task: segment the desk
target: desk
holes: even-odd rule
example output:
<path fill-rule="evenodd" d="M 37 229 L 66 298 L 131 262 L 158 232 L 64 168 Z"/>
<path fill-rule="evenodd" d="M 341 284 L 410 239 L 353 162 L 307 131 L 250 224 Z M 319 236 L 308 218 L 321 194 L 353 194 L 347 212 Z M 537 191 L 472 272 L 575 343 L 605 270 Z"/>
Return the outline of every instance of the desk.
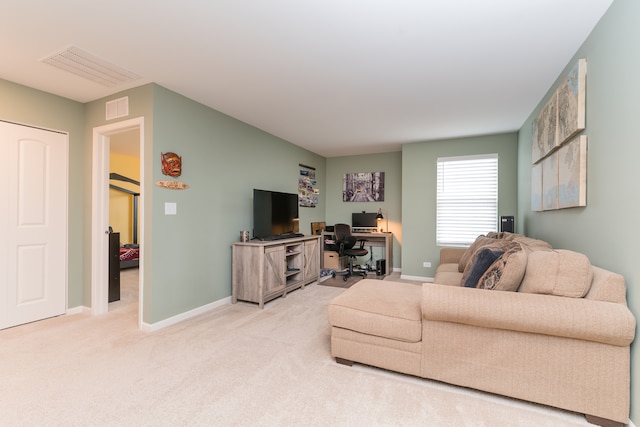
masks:
<path fill-rule="evenodd" d="M 364 247 L 383 247 L 385 255 L 385 271 L 387 275 L 391 273 L 393 269 L 392 255 L 393 241 L 393 235 L 391 232 L 375 233 L 366 233 L 352 232 L 352 235 L 358 239 L 362 239 L 366 240 Z M 322 231 L 321 260 L 324 261 L 325 239 L 334 239 L 334 233 L 332 232 Z"/>

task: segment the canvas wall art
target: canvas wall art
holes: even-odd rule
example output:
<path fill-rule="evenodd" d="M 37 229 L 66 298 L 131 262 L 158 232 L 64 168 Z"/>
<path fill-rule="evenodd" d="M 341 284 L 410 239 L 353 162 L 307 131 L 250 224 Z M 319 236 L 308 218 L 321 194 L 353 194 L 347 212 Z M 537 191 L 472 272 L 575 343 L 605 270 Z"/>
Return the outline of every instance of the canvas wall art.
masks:
<path fill-rule="evenodd" d="M 587 136 L 583 135 L 577 136 L 586 128 L 586 84 L 587 64 L 586 59 L 579 59 L 570 70 L 532 122 L 532 157 L 531 190 L 531 211 L 541 211 L 586 206 Z"/>
<path fill-rule="evenodd" d="M 536 163 L 542 159 L 552 151 L 557 146 L 557 96 L 554 94 L 540 112 L 533 123 L 532 163 Z"/>
<path fill-rule="evenodd" d="M 558 209 L 558 170 L 557 151 L 543 159 L 542 164 L 542 180 L 543 196 L 542 200 L 543 204 L 543 210 L 551 210 Z"/>
<path fill-rule="evenodd" d="M 583 135 L 572 140 L 561 148 L 558 152 L 558 166 L 559 172 L 558 177 L 559 181 L 558 188 L 558 207 L 562 208 L 581 207 L 586 206 L 586 179 L 587 157 L 587 137 Z"/>
<path fill-rule="evenodd" d="M 586 59 L 580 59 L 572 68 L 567 76 L 557 90 L 557 97 L 558 119 L 557 123 L 558 131 L 558 140 L 561 145 L 579 132 L 585 129 L 585 110 L 586 88 Z"/>
<path fill-rule="evenodd" d="M 371 202 L 384 201 L 384 188 L 385 172 L 367 172 L 365 173 L 346 173 L 343 177 L 343 202 Z"/>
<path fill-rule="evenodd" d="M 532 167 L 531 180 L 531 211 L 542 211 L 542 164 L 538 163 Z"/>

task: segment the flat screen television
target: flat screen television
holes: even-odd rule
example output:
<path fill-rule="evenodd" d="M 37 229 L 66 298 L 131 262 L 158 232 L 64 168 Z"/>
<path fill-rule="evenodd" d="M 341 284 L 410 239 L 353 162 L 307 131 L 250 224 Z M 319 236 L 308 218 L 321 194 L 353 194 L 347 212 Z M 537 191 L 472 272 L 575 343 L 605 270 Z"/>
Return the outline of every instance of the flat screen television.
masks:
<path fill-rule="evenodd" d="M 255 189 L 253 191 L 253 236 L 255 239 L 270 240 L 288 236 L 298 233 L 299 229 L 298 208 L 298 196 L 295 194 Z"/>

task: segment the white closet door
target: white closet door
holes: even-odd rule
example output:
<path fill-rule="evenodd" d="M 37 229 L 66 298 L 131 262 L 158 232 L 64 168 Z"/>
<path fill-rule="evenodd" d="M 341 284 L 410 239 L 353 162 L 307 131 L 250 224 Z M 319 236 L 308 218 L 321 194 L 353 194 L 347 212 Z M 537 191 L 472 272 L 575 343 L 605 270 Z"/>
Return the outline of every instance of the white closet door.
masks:
<path fill-rule="evenodd" d="M 0 169 L 0 274 L 0 329 L 64 314 L 66 310 L 67 270 L 67 234 L 68 134 L 44 130 L 0 121 L 0 151 L 4 160 Z"/>

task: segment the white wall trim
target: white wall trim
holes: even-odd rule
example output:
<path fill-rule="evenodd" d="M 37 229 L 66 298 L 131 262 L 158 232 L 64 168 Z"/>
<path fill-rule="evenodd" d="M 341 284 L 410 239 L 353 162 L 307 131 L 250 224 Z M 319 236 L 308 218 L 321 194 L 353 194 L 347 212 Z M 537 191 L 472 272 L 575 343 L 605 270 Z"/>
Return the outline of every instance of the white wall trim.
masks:
<path fill-rule="evenodd" d="M 110 136 L 123 132 L 139 128 L 140 160 L 140 187 L 142 191 L 139 201 L 140 235 L 140 242 L 144 242 L 144 166 L 144 117 L 138 117 L 93 128 L 92 159 L 92 224 L 91 247 L 91 310 L 94 315 L 108 313 L 108 236 L 109 214 L 108 210 L 109 202 L 109 170 Z M 142 325 L 144 301 L 144 256 L 139 263 L 139 297 L 138 324 L 141 329 Z"/>
<path fill-rule="evenodd" d="M 152 324 L 145 323 L 143 322 L 140 329 L 145 332 L 153 332 L 179 323 L 210 311 L 221 306 L 226 305 L 231 303 L 231 296 L 224 298 L 205 305 Z"/>
<path fill-rule="evenodd" d="M 76 306 L 78 307 L 68 308 L 67 309 L 65 313 L 67 315 L 71 315 L 87 313 L 91 313 L 91 308 L 84 306 Z"/>
<path fill-rule="evenodd" d="M 432 283 L 434 280 L 433 278 L 429 277 L 415 276 L 405 275 L 401 275 L 400 278 L 405 280 L 420 281 L 424 282 L 428 282 Z"/>

